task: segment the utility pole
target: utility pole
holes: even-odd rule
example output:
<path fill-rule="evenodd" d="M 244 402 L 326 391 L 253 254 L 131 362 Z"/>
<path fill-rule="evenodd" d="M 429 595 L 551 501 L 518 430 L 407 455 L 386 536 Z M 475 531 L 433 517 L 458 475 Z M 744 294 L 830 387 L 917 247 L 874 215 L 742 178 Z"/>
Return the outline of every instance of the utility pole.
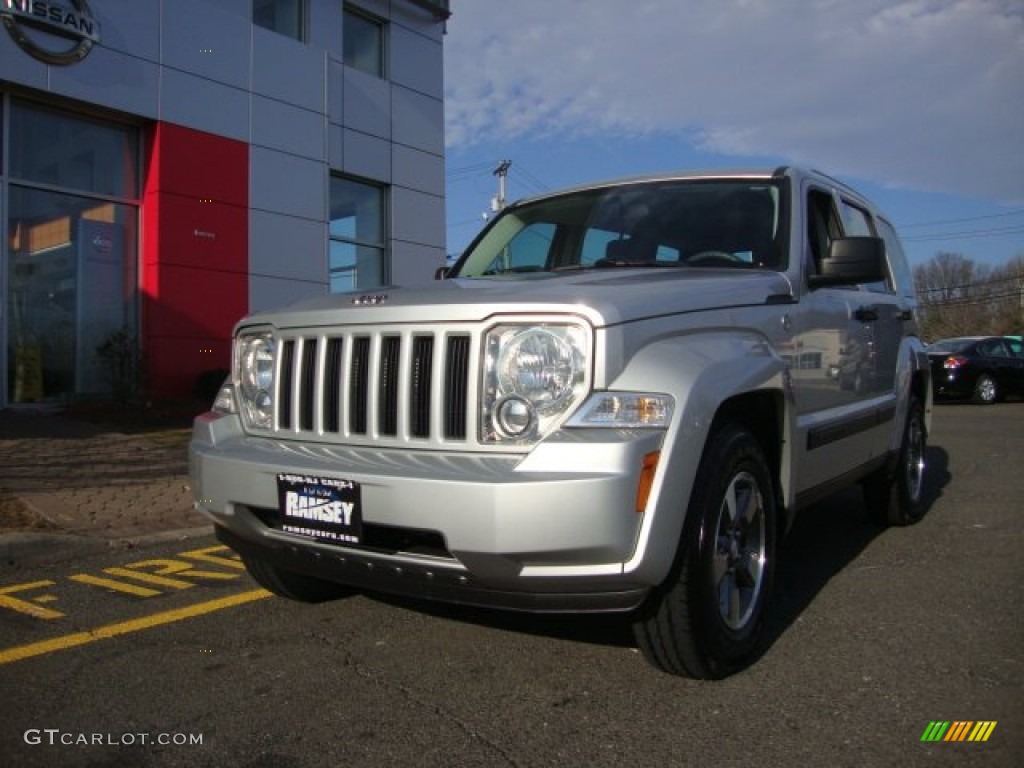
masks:
<path fill-rule="evenodd" d="M 498 177 L 498 191 L 497 195 L 492 201 L 492 211 L 497 212 L 503 209 L 506 203 L 506 182 L 508 171 L 511 165 L 511 160 L 501 160 L 492 174 Z"/>

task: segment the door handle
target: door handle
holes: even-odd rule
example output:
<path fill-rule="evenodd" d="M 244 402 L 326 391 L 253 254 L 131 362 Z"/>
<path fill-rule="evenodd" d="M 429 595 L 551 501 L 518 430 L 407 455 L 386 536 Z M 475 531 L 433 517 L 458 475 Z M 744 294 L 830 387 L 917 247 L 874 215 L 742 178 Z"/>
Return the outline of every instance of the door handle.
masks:
<path fill-rule="evenodd" d="M 878 320 L 878 313 L 875 309 L 867 307 L 859 307 L 854 312 L 855 319 L 861 322 L 872 322 Z"/>

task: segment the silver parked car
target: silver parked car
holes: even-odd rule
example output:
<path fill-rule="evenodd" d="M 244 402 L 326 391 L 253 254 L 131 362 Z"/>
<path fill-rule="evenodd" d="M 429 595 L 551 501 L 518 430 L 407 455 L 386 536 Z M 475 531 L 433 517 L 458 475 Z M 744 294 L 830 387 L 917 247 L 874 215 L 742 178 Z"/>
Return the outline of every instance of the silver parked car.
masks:
<path fill-rule="evenodd" d="M 190 455 L 196 504 L 214 523 L 218 537 L 239 552 L 256 580 L 281 596 L 317 601 L 359 589 L 525 611 L 619 611 L 632 623 L 638 644 L 650 662 L 671 673 L 719 678 L 748 665 L 762 642 L 781 538 L 799 508 L 846 484 L 862 482 L 871 514 L 886 524 L 906 525 L 921 518 L 925 446 L 932 405 L 929 363 L 916 333 L 913 281 L 893 228 L 868 201 L 832 178 L 793 168 L 764 171 L 677 175 L 597 184 L 522 202 L 506 208 L 432 287 L 334 295 L 246 318 L 235 328 L 233 374 L 210 411 L 196 419 Z M 839 386 L 849 350 L 869 337 L 873 345 L 869 384 Z"/>

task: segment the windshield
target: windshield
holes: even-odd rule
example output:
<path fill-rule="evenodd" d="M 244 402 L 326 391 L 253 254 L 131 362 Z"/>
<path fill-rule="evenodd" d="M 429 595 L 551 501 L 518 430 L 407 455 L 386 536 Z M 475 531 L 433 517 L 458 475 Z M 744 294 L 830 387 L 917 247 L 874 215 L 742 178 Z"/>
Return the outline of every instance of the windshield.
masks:
<path fill-rule="evenodd" d="M 697 180 L 635 183 L 561 195 L 507 208 L 489 227 L 457 264 L 451 277 L 498 277 L 608 267 L 735 267 L 784 269 L 779 235 L 786 231 L 780 212 L 780 190 L 777 183 L 765 180 Z"/>

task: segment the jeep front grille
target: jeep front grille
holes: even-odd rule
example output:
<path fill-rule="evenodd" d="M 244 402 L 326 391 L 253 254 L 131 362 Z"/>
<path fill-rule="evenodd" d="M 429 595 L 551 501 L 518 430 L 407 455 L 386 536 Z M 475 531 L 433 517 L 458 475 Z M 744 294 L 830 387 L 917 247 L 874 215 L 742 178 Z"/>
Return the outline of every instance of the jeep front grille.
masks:
<path fill-rule="evenodd" d="M 362 332 L 357 330 L 338 333 L 280 334 L 275 422 L 278 432 L 329 440 L 336 435 L 350 440 L 364 437 L 379 445 L 391 438 L 398 442 L 413 439 L 442 442 L 461 442 L 467 439 L 472 341 L 471 334 L 407 330 Z"/>

